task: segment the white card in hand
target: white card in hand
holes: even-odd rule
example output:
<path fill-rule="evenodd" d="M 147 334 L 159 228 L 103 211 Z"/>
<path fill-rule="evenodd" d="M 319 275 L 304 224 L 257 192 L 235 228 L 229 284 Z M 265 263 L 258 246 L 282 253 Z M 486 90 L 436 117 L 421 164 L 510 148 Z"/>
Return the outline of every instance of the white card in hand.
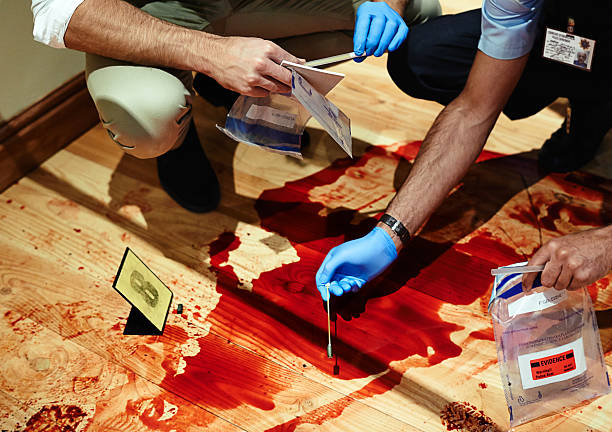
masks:
<path fill-rule="evenodd" d="M 330 101 L 313 88 L 313 86 L 295 70 L 292 69 L 292 94 L 309 112 L 321 125 L 349 156 L 352 158 L 352 142 L 350 126 L 350 119 Z"/>

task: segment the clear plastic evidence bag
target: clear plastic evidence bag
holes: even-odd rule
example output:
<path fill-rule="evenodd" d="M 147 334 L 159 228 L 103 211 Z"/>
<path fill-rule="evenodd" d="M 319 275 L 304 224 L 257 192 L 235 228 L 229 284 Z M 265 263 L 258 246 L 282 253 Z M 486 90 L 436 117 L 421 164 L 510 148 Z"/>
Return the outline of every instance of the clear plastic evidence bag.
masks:
<path fill-rule="evenodd" d="M 586 288 L 570 291 L 543 287 L 537 282 L 530 293 L 523 293 L 521 284 L 522 274 L 506 274 L 495 277 L 489 308 L 492 319 L 502 382 L 508 407 L 511 428 L 537 418 L 559 412 L 610 392 L 610 385 L 602 350 L 601 341 L 595 314 L 590 297 Z M 512 266 L 524 265 L 520 263 Z"/>
<path fill-rule="evenodd" d="M 224 127 L 217 125 L 218 129 L 234 140 L 252 145 L 270 151 L 296 157 L 302 159 L 301 147 L 303 132 L 307 122 L 312 115 L 338 144 L 352 157 L 352 144 L 349 118 L 324 96 L 343 79 L 344 75 L 339 73 L 326 71 L 289 62 L 281 63 L 292 72 L 292 90 L 290 94 L 271 94 L 266 97 L 251 97 L 242 95 L 236 101 L 228 113 Z"/>

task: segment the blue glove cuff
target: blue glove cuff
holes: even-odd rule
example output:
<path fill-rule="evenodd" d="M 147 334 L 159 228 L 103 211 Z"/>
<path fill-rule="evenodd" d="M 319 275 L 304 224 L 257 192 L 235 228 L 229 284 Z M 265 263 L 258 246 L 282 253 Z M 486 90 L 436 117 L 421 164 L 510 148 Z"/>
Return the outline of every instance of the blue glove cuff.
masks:
<path fill-rule="evenodd" d="M 397 254 L 397 250 L 393 241 L 388 233 L 383 229 L 379 227 L 375 227 L 370 234 L 375 237 L 377 241 L 383 243 L 388 256 L 392 261 L 396 259 L 398 255 Z"/>

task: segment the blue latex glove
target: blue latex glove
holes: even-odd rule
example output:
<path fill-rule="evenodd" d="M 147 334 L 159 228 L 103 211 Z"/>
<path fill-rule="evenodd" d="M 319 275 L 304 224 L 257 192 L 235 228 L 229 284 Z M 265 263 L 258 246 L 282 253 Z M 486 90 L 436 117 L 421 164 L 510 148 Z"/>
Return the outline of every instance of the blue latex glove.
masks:
<path fill-rule="evenodd" d="M 375 227 L 368 235 L 339 245 L 330 250 L 320 267 L 316 275 L 316 284 L 324 301 L 328 301 L 326 284 L 330 283 L 329 291 L 338 297 L 348 291 L 356 292 L 366 283 L 380 274 L 397 258 L 397 250 L 390 236 L 381 228 Z"/>
<path fill-rule="evenodd" d="M 386 50 L 393 51 L 397 49 L 403 42 L 406 38 L 409 30 L 402 17 L 388 5 L 384 2 L 374 2 L 370 1 L 362 4 L 357 10 L 354 37 L 354 52 L 358 55 L 366 54 L 368 56 L 372 54 L 377 57 L 381 56 Z M 355 59 L 355 61 L 362 61 L 364 57 Z"/>

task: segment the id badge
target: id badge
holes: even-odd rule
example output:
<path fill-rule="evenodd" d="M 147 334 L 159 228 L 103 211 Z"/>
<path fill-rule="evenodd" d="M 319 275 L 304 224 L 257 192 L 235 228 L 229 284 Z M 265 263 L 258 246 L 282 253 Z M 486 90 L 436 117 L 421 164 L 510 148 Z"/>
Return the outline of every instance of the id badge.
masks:
<path fill-rule="evenodd" d="M 590 71 L 595 47 L 595 40 L 586 38 L 573 34 L 547 28 L 544 46 L 543 57 L 551 60 L 560 62 L 583 70 Z"/>

